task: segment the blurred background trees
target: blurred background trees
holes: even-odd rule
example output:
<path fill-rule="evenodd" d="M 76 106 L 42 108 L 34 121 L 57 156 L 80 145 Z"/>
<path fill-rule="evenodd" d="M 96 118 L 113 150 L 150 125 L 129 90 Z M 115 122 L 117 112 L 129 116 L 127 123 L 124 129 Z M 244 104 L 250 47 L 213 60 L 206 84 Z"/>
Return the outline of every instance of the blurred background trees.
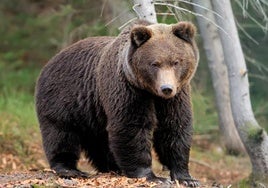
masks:
<path fill-rule="evenodd" d="M 192 0 L 197 5 L 193 7 L 195 12 L 205 17 L 206 19 L 200 16 L 196 17 L 199 30 L 202 39 L 203 47 L 205 51 L 207 59 L 208 65 L 209 70 L 211 75 L 213 88 L 214 88 L 216 105 L 218 113 L 219 125 L 222 140 L 225 145 L 226 149 L 231 153 L 241 153 L 244 151 L 244 147 L 236 129 L 232 113 L 230 100 L 229 83 L 227 68 L 223 50 L 217 26 L 215 17 L 219 16 L 212 12 L 212 6 L 210 0 Z"/>
<path fill-rule="evenodd" d="M 251 176 L 253 181 L 260 181 L 268 183 L 267 179 L 268 177 L 268 139 L 267 132 L 261 127 L 259 125 L 252 111 L 249 89 L 248 72 L 246 65 L 237 30 L 230 0 L 216 0 L 212 1 L 213 9 L 224 18 L 216 17 L 217 24 L 224 29 L 219 31 L 219 35 L 221 39 L 225 62 L 228 70 L 230 100 L 234 122 L 237 130 L 251 160 L 252 168 L 252 172 Z M 262 17 L 267 17 L 265 12 Z M 226 32 L 228 36 L 226 36 Z"/>

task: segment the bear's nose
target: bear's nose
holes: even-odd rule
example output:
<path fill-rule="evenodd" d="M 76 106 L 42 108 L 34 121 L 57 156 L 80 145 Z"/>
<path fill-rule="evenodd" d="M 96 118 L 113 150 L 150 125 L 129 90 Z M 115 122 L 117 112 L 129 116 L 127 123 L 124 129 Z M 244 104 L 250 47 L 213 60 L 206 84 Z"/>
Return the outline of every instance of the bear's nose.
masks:
<path fill-rule="evenodd" d="M 160 88 L 163 94 L 168 95 L 170 95 L 172 93 L 173 89 L 172 85 L 166 84 L 167 85 L 162 85 Z"/>

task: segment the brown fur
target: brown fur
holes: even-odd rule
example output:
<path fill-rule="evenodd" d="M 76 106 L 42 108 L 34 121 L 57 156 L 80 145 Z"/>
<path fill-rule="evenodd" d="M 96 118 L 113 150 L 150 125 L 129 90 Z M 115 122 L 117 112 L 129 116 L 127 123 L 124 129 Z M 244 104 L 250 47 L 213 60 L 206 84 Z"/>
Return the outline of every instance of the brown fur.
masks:
<path fill-rule="evenodd" d="M 154 147 L 159 157 L 161 163 L 169 168 L 171 177 L 192 186 L 197 186 L 198 182 L 189 175 L 188 166 L 192 127 L 192 114 L 190 98 L 190 81 L 196 69 L 198 60 L 198 52 L 194 40 L 195 28 L 191 23 L 183 22 L 172 25 L 157 24 L 153 25 L 144 21 L 140 21 L 123 30 L 118 37 L 98 37 L 82 40 L 63 50 L 50 60 L 41 72 L 36 89 L 36 107 L 42 135 L 44 148 L 50 165 L 60 176 L 68 177 L 85 176 L 83 172 L 79 171 L 76 167 L 81 151 L 85 152 L 87 157 L 98 170 L 102 172 L 115 171 L 120 172 L 129 177 L 146 177 L 150 179 L 157 179 L 151 169 L 151 148 Z"/>

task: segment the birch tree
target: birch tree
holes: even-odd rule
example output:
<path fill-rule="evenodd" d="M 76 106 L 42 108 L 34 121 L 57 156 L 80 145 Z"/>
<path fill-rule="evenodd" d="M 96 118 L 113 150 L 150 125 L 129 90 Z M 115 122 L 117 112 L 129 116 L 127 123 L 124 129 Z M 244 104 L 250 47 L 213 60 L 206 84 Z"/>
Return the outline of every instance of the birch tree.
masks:
<path fill-rule="evenodd" d="M 250 158 L 252 166 L 252 175 L 253 181 L 268 182 L 268 137 L 266 131 L 261 127 L 259 125 L 255 118 L 252 110 L 250 98 L 248 77 L 246 65 L 243 53 L 239 39 L 237 29 L 235 23 L 231 5 L 229 0 L 212 0 L 213 9 L 224 18 L 222 19 L 216 16 L 216 20 L 219 26 L 225 30 L 229 34 L 227 35 L 221 30 L 219 32 L 223 49 L 225 61 L 227 65 L 229 81 L 230 85 L 230 95 L 232 112 L 234 119 L 235 124 L 240 136 L 242 141 L 244 144 Z"/>
<path fill-rule="evenodd" d="M 220 133 L 226 149 L 230 153 L 243 153 L 245 150 L 243 145 L 237 132 L 234 122 L 231 109 L 229 93 L 229 84 L 227 72 L 227 68 L 225 64 L 224 59 L 222 47 L 220 39 L 218 32 L 218 28 L 212 23 L 216 22 L 212 11 L 212 6 L 209 0 L 193 0 L 193 2 L 201 6 L 194 6 L 194 11 L 199 14 L 204 16 L 203 17 L 199 16 L 196 17 L 198 24 L 199 30 L 203 41 L 203 45 L 205 50 L 209 68 L 212 79 L 213 87 L 215 92 L 216 102 L 219 120 Z"/>
<path fill-rule="evenodd" d="M 154 2 L 151 0 L 133 0 L 134 4 L 134 7 L 133 7 L 139 18 L 142 19 L 146 20 L 152 23 L 157 23 L 156 10 L 155 12 Z"/>

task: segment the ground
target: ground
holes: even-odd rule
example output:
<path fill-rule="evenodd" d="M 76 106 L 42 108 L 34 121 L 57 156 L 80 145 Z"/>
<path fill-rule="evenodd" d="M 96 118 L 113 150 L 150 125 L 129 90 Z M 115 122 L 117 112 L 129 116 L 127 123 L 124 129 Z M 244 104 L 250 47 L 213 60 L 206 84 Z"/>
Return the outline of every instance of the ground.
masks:
<path fill-rule="evenodd" d="M 79 162 L 79 168 L 90 173 L 90 178 L 86 179 L 67 179 L 59 178 L 49 169 L 43 153 L 42 148 L 39 144 L 29 146 L 29 156 L 26 156 L 31 159 L 30 163 L 24 165 L 21 158 L 15 155 L 4 153 L 0 154 L 0 187 L 80 187 L 150 187 L 163 187 L 163 185 L 151 182 L 146 182 L 144 178 L 138 179 L 132 179 L 120 176 L 113 173 L 109 173 L 101 174 L 96 172 L 87 162 L 83 157 Z M 240 181 L 248 177 L 250 172 L 250 164 L 249 159 L 245 156 L 234 156 L 226 155 L 219 143 L 215 143 L 215 138 L 212 139 L 210 136 L 195 136 L 190 161 L 190 171 L 193 176 L 200 180 L 201 184 L 201 187 L 220 187 L 242 187 Z M 162 166 L 155 159 L 153 163 L 153 168 L 156 173 L 161 176 L 167 176 L 168 172 L 162 170 Z M 175 182 L 173 185 L 164 187 L 179 187 L 183 188 L 183 186 Z"/>

